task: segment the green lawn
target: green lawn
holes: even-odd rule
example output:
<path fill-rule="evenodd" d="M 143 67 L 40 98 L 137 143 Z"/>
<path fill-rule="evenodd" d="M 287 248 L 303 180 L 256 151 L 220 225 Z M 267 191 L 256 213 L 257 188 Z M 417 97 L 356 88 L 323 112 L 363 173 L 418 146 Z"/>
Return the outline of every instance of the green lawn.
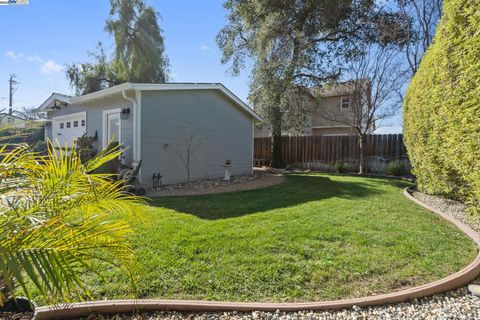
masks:
<path fill-rule="evenodd" d="M 406 199 L 401 193 L 407 183 L 396 180 L 317 174 L 288 176 L 285 182 L 280 185 L 260 190 L 202 196 L 161 198 L 153 200 L 139 215 L 129 219 L 135 233 L 131 240 L 138 255 L 137 286 L 139 298 L 196 299 L 252 301 L 307 301 L 356 297 L 395 290 L 426 283 L 438 279 L 461 269 L 473 260 L 476 253 L 474 243 L 452 226 Z M 128 297 L 127 278 L 114 269 L 104 269 L 108 283 L 94 281 L 92 291 L 95 298 L 121 298 Z"/>

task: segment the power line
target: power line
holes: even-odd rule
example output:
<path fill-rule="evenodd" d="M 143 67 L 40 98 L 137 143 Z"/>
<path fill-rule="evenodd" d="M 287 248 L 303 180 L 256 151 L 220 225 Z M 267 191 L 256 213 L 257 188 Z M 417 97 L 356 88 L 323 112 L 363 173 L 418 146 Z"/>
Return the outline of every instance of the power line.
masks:
<path fill-rule="evenodd" d="M 54 92 L 55 90 L 51 88 L 47 87 L 42 84 L 34 82 L 29 80 L 25 80 L 22 78 L 19 79 L 22 80 L 22 84 L 26 84 L 27 86 L 39 88 Z"/>
<path fill-rule="evenodd" d="M 43 87 L 42 87 L 31 85 L 27 83 L 22 82 L 22 86 L 23 85 L 32 89 L 35 89 L 41 91 L 47 92 L 51 93 L 56 91 L 51 89 L 50 89 Z"/>

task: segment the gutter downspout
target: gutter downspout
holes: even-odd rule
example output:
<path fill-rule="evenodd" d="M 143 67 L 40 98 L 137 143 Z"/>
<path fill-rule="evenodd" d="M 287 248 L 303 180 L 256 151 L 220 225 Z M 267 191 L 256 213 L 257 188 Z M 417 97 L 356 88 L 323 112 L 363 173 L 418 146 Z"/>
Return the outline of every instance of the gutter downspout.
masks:
<path fill-rule="evenodd" d="M 138 109 L 138 105 L 136 99 L 130 97 L 126 95 L 126 90 L 122 90 L 122 97 L 132 103 L 133 111 L 133 160 L 135 160 L 139 161 L 140 159 L 140 151 L 138 147 L 137 138 L 138 131 L 137 133 Z"/>

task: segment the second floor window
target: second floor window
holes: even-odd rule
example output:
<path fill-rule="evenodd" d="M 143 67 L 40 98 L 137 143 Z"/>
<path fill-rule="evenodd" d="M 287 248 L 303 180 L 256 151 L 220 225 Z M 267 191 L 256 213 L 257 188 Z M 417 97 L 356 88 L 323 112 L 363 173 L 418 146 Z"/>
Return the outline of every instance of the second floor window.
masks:
<path fill-rule="evenodd" d="M 341 109 L 346 109 L 350 107 L 350 98 L 348 97 L 341 97 Z"/>

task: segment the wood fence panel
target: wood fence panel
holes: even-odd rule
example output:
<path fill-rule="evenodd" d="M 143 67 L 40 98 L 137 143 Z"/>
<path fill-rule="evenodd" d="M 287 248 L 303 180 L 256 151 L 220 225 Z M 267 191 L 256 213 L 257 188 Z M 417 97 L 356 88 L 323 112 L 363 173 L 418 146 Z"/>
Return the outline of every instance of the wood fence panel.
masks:
<path fill-rule="evenodd" d="M 290 164 L 297 163 L 301 164 L 314 163 L 322 163 L 328 165 L 332 165 L 338 162 L 350 163 L 350 167 L 355 167 L 358 161 L 360 152 L 357 137 L 352 135 L 350 136 L 285 136 L 281 138 L 282 152 L 282 159 L 285 164 Z M 367 136 L 367 158 L 373 161 L 383 161 L 383 168 L 389 161 L 403 161 L 410 166 L 408 159 L 404 143 L 402 134 L 375 134 Z M 272 160 L 271 155 L 272 144 L 270 136 L 265 138 L 255 138 L 254 143 L 254 165 L 270 165 Z"/>

